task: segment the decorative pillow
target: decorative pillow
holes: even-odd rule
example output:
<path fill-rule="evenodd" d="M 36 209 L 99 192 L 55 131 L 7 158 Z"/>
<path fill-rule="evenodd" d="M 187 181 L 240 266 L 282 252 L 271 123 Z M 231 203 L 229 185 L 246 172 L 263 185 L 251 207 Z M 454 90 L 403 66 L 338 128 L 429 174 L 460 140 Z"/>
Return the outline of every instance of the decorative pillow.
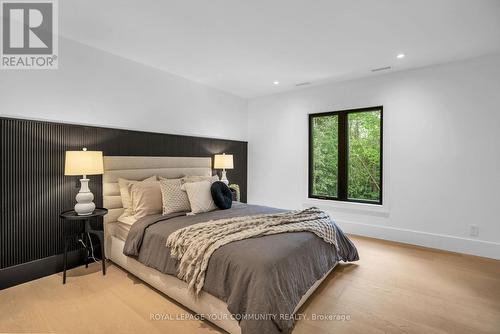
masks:
<path fill-rule="evenodd" d="M 210 192 L 211 185 L 211 181 L 201 181 L 199 182 L 191 182 L 185 183 L 182 187 L 187 193 L 189 200 L 191 208 L 191 213 L 195 214 L 198 213 L 213 211 L 217 208 L 212 198 L 211 191 Z"/>
<path fill-rule="evenodd" d="M 181 179 L 182 183 L 188 183 L 204 181 L 209 181 L 212 183 L 218 181 L 219 181 L 219 179 L 217 175 L 212 175 L 214 176 L 186 176 Z"/>
<path fill-rule="evenodd" d="M 123 207 L 125 210 L 122 216 L 129 216 L 133 215 L 132 205 L 132 201 L 130 191 L 130 185 L 140 182 L 149 182 L 156 181 L 156 176 L 152 176 L 142 181 L 129 180 L 121 178 L 118 179 L 119 186 L 122 203 Z"/>
<path fill-rule="evenodd" d="M 235 196 L 234 200 L 239 202 L 241 197 L 240 190 L 240 188 L 238 184 L 229 184 L 229 188 L 230 188 L 232 192 L 234 192 L 236 196 Z"/>
<path fill-rule="evenodd" d="M 169 178 L 162 176 L 157 176 L 159 181 L 169 180 L 176 179 L 183 179 L 181 178 L 185 177 L 185 175 L 180 176 L 175 178 Z"/>
<path fill-rule="evenodd" d="M 131 185 L 131 193 L 132 201 L 133 215 L 135 219 L 139 219 L 148 215 L 154 214 L 158 214 L 162 212 L 162 197 L 160 187 L 160 182 L 157 181 L 153 182 L 147 182 L 143 181 Z"/>
<path fill-rule="evenodd" d="M 220 181 L 215 181 L 211 186 L 211 192 L 212 198 L 215 204 L 218 208 L 223 210 L 231 208 L 232 204 L 232 193 L 229 187 L 224 183 Z"/>
<path fill-rule="evenodd" d="M 160 181 L 160 185 L 162 197 L 162 201 L 163 215 L 176 212 L 187 212 L 191 210 L 190 204 L 187 193 L 180 188 L 182 184 L 181 179 L 164 179 Z"/>

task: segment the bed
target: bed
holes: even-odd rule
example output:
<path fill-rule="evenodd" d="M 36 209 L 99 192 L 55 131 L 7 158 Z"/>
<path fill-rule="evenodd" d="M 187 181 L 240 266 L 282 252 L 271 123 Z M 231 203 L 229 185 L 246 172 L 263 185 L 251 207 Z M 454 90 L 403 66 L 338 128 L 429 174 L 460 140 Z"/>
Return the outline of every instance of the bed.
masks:
<path fill-rule="evenodd" d="M 103 203 L 110 211 L 104 220 L 106 257 L 116 264 L 183 305 L 231 334 L 269 333 L 290 332 L 293 327 L 293 320 L 288 317 L 296 312 L 334 268 L 339 260 L 339 255 L 332 252 L 331 247 L 309 232 L 279 234 L 239 241 L 223 246 L 214 253 L 207 270 L 207 282 L 198 297 L 189 292 L 187 283 L 176 277 L 172 259 L 168 257 L 164 238 L 174 230 L 197 223 L 234 216 L 249 216 L 253 214 L 285 211 L 278 209 L 235 203 L 232 209 L 214 211 L 193 216 L 177 215 L 170 217 L 150 217 L 133 224 L 132 228 L 117 220 L 123 210 L 117 178 L 141 180 L 154 175 L 170 178 L 199 175 L 212 176 L 211 158 L 199 157 L 104 157 Z M 337 235 L 346 253 L 345 260 L 357 260 L 357 250 L 341 232 Z M 310 266 L 302 271 L 308 274 L 290 286 L 288 293 L 284 281 L 293 279 L 294 266 Z M 274 317 L 263 319 L 241 318 L 254 313 L 260 309 L 259 315 L 269 314 Z M 307 260 L 306 249 L 314 249 L 317 253 L 310 258 L 323 257 L 316 262 Z M 257 302 L 251 298 L 265 298 L 267 286 L 274 298 Z M 271 274 L 266 278 L 268 268 L 282 275 L 274 279 Z M 250 286 L 261 294 L 249 295 Z M 142 247 L 132 246 L 134 238 L 138 240 Z M 286 319 L 275 319 L 278 313 L 283 315 Z M 260 285 L 249 285 L 257 280 Z M 265 248 L 273 248 L 269 253 Z M 266 305 L 275 303 L 272 308 Z M 261 270 L 263 265 L 269 267 Z M 158 253 L 162 256 L 151 256 Z M 288 272 L 292 278 L 287 278 Z"/>

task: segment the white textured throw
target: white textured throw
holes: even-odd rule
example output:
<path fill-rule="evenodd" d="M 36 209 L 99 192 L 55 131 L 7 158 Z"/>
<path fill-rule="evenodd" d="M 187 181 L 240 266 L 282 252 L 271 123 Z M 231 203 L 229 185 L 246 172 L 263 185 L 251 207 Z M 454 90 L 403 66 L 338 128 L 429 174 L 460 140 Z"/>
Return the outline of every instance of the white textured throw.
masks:
<path fill-rule="evenodd" d="M 196 295 L 200 292 L 204 284 L 205 274 L 210 258 L 214 251 L 222 246 L 235 241 L 261 236 L 289 232 L 301 232 L 306 231 L 311 232 L 337 248 L 336 233 L 336 226 L 328 214 L 317 208 L 314 207 L 299 211 L 293 211 L 275 214 L 268 214 L 221 219 L 193 225 L 176 231 L 169 236 L 166 244 L 171 250 L 171 256 L 180 259 L 180 263 L 177 276 L 188 283 L 190 292 Z"/>

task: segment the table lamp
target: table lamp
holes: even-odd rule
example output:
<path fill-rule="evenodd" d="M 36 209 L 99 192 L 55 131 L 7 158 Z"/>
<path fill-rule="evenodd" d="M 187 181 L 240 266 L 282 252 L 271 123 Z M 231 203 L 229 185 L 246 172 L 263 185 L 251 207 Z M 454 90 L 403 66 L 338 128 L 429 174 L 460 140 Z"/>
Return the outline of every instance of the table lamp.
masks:
<path fill-rule="evenodd" d="M 64 174 L 72 176 L 77 175 L 83 175 L 83 179 L 80 179 L 81 187 L 78 194 L 76 196 L 76 204 L 74 207 L 75 212 L 79 215 L 91 215 L 95 209 L 95 205 L 93 201 L 94 196 L 90 190 L 88 184 L 90 180 L 87 177 L 87 175 L 94 175 L 103 174 L 103 156 L 102 151 L 89 151 L 85 148 L 81 151 L 66 151 L 65 158 L 65 170 Z"/>
<path fill-rule="evenodd" d="M 222 169 L 222 171 L 220 181 L 224 182 L 226 185 L 230 183 L 229 182 L 226 175 L 226 169 L 233 169 L 233 156 L 234 155 L 222 153 L 224 154 L 216 154 L 214 158 L 214 168 L 217 169 Z"/>

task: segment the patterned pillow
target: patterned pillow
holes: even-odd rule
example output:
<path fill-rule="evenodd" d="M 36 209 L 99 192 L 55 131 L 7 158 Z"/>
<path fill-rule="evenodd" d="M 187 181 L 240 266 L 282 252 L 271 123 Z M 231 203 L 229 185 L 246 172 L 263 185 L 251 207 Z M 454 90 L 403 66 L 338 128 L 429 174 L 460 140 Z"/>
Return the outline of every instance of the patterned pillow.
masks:
<path fill-rule="evenodd" d="M 164 179 L 160 181 L 160 186 L 162 195 L 163 209 L 163 215 L 176 212 L 189 212 L 191 209 L 190 204 L 187 193 L 180 188 L 182 184 L 181 179 Z"/>

